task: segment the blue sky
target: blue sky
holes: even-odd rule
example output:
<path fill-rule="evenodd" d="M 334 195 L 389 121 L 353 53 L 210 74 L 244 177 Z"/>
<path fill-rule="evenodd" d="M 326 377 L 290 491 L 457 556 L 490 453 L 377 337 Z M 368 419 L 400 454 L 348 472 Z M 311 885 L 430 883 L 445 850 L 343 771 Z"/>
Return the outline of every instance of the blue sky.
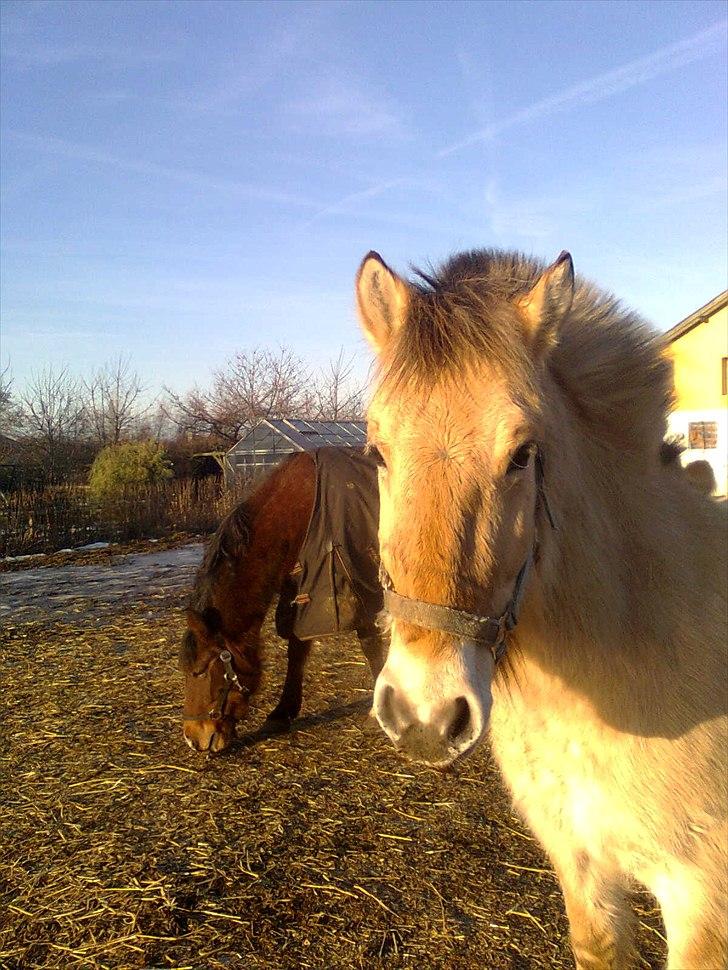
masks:
<path fill-rule="evenodd" d="M 51 361 L 83 374 L 119 353 L 128 354 L 150 385 L 182 388 L 201 382 L 237 347 L 286 344 L 316 366 L 344 347 L 359 355 L 363 374 L 368 360 L 353 312 L 353 278 L 363 253 L 374 247 L 397 269 L 438 260 L 457 249 L 493 245 L 554 257 L 566 247 L 578 268 L 666 329 L 727 286 L 726 8 L 722 2 L 434 2 L 104 3 L 2 3 L 2 356 L 20 386 L 31 370 Z"/>

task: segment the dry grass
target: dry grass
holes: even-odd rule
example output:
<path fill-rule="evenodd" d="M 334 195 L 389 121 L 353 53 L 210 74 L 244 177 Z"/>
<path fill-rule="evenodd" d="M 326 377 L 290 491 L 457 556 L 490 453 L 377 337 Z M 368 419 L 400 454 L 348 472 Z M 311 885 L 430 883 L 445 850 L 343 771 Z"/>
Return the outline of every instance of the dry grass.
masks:
<path fill-rule="evenodd" d="M 535 842 L 512 812 L 486 751 L 446 775 L 401 761 L 366 715 L 369 697 L 367 672 L 352 642 L 329 640 L 316 652 L 308 675 L 303 718 L 289 735 L 269 737 L 249 729 L 229 754 L 208 759 L 185 748 L 179 725 L 180 679 L 173 661 L 181 623 L 175 603 L 163 597 L 140 603 L 131 614 L 98 616 L 94 621 L 18 625 L 3 632 L 3 813 L 0 965 L 6 968 L 81 967 L 269 968 L 486 968 L 516 970 L 572 967 L 562 902 L 554 877 Z M 657 913 L 642 909 L 641 967 L 657 967 L 664 952 Z M 269 675 L 256 716 L 258 724 L 277 699 L 284 656 L 269 630 Z"/>
<path fill-rule="evenodd" d="M 39 490 L 19 490 L 0 496 L 0 556 L 16 556 L 37 553 L 50 553 L 65 547 L 75 547 L 100 540 L 120 542 L 168 535 L 172 533 L 205 534 L 214 531 L 223 516 L 241 499 L 248 489 L 246 482 L 234 489 L 223 489 L 221 483 L 213 479 L 180 479 L 154 486 L 140 487 L 126 493 L 112 503 L 98 504 L 91 501 L 87 486 L 72 484 L 56 485 Z"/>

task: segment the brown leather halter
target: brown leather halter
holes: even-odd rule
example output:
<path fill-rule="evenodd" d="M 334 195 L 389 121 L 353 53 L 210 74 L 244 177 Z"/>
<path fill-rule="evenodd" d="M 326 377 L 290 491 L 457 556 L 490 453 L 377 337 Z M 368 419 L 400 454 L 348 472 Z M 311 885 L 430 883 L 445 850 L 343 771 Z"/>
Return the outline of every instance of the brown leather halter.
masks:
<path fill-rule="evenodd" d="M 233 687 L 245 697 L 251 693 L 250 689 L 241 684 L 239 677 L 233 666 L 232 659 L 232 653 L 225 648 L 217 655 L 212 657 L 205 670 L 198 673 L 193 673 L 192 676 L 199 677 L 207 674 L 211 663 L 217 660 L 222 664 L 224 672 L 223 683 L 218 693 L 215 703 L 207 713 L 198 715 L 183 715 L 183 720 L 220 720 L 224 717 L 228 696 Z"/>
<path fill-rule="evenodd" d="M 538 544 L 536 540 L 517 576 L 512 596 L 504 612 L 498 617 L 485 616 L 468 612 L 454 607 L 433 603 L 404 596 L 395 591 L 391 578 L 382 565 L 380 573 L 384 594 L 384 612 L 393 617 L 426 629 L 447 633 L 469 640 L 489 648 L 496 663 L 502 658 L 506 649 L 506 636 L 517 624 L 520 605 L 530 572 L 538 557 Z M 544 464 L 540 450 L 536 449 L 535 458 L 537 497 L 536 509 L 540 500 L 552 529 L 556 527 L 543 486 Z"/>

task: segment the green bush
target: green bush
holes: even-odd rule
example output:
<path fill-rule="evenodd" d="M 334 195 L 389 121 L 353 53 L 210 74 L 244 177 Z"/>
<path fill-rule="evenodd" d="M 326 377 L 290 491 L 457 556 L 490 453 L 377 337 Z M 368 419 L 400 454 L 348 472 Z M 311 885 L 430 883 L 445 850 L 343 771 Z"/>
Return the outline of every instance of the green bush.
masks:
<path fill-rule="evenodd" d="M 98 501 L 106 502 L 121 498 L 130 492 L 148 486 L 161 485 L 172 477 L 171 465 L 163 447 L 152 441 L 142 441 L 108 446 L 101 451 L 94 461 L 89 474 L 89 489 L 91 497 Z"/>

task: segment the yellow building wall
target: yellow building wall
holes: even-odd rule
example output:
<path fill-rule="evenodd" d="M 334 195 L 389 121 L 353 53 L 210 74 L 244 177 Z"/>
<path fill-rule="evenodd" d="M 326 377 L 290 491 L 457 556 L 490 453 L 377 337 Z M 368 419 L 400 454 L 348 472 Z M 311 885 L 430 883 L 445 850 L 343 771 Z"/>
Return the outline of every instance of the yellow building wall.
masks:
<path fill-rule="evenodd" d="M 728 307 L 724 307 L 703 323 L 699 324 L 670 345 L 668 351 L 673 361 L 676 398 L 676 410 L 692 411 L 725 408 L 728 404 L 728 396 L 722 393 L 722 359 L 728 355 Z"/>

